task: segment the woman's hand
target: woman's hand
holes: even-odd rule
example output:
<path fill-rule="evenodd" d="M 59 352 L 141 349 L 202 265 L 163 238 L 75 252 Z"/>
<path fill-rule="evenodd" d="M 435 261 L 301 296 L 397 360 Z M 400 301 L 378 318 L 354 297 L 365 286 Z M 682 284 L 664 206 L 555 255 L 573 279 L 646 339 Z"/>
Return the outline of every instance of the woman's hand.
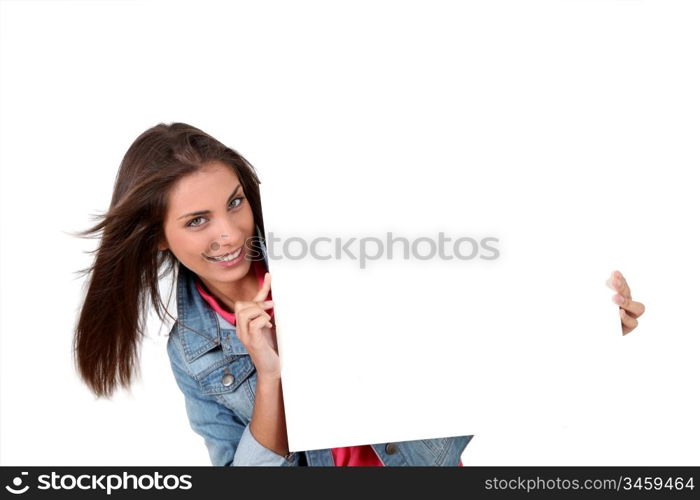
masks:
<path fill-rule="evenodd" d="M 638 319 L 645 311 L 644 303 L 633 301 L 631 295 L 631 291 L 623 275 L 618 271 L 614 271 L 606 283 L 609 287 L 618 292 L 617 294 L 613 296 L 613 301 L 619 306 L 623 335 L 627 334 L 633 330 L 638 326 Z"/>
<path fill-rule="evenodd" d="M 237 325 L 236 334 L 246 348 L 250 355 L 259 377 L 276 378 L 281 378 L 280 360 L 278 355 L 276 338 L 270 316 L 265 310 L 273 308 L 273 301 L 265 301 L 270 289 L 271 276 L 266 272 L 264 282 L 252 301 L 237 301 L 233 304 Z"/>

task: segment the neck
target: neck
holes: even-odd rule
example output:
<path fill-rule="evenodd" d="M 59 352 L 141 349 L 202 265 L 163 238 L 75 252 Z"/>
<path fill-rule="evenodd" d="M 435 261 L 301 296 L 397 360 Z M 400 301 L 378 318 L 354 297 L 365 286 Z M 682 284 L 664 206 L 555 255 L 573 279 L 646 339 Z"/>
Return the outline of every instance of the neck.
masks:
<path fill-rule="evenodd" d="M 230 283 L 224 282 L 213 282 L 200 277 L 200 279 L 207 289 L 219 302 L 228 312 L 234 313 L 234 305 L 236 301 L 252 301 L 259 289 L 258 279 L 252 262 L 247 273 L 243 278 Z"/>

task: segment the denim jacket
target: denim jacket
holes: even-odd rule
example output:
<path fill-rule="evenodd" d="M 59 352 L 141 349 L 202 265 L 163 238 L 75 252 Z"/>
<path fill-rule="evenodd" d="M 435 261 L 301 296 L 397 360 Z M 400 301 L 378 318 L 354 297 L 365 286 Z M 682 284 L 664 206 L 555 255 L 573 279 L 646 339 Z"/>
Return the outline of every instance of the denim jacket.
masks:
<path fill-rule="evenodd" d="M 183 393 L 186 411 L 191 428 L 204 439 L 212 464 L 216 466 L 334 466 L 331 449 L 299 451 L 282 456 L 259 443 L 251 433 L 250 428 L 256 390 L 256 369 L 246 349 L 237 337 L 236 328 L 208 305 L 196 289 L 194 272 L 179 263 L 177 277 L 177 320 L 170 332 L 167 344 L 167 350 L 177 385 Z M 456 466 L 473 435 L 373 444 L 372 448 L 385 466 Z M 261 242 L 261 248 L 267 269 L 267 251 Z M 258 241 L 262 241 L 260 231 L 257 227 Z"/>

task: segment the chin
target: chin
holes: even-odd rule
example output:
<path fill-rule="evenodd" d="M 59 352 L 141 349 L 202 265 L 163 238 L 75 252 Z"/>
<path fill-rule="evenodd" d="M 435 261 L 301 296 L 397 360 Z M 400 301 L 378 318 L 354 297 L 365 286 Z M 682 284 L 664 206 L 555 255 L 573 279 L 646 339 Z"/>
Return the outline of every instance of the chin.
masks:
<path fill-rule="evenodd" d="M 241 279 L 247 275 L 251 268 L 252 262 L 244 258 L 239 262 L 229 267 L 225 265 L 211 262 L 202 257 L 201 258 L 201 265 L 199 266 L 202 271 L 200 274 L 213 281 L 228 282 L 232 282 Z"/>

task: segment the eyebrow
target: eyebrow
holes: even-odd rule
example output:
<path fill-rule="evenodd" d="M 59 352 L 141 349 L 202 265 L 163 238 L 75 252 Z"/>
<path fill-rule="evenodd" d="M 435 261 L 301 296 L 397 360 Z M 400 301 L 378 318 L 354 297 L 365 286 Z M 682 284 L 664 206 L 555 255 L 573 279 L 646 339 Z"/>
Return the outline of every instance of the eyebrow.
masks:
<path fill-rule="evenodd" d="M 197 211 L 193 212 L 180 216 L 177 220 L 187 217 L 189 217 L 207 215 L 211 213 L 211 210 L 199 210 L 201 211 Z M 234 197 L 241 187 L 240 183 L 234 190 L 232 194 L 229 197 L 227 201 L 227 205 L 228 205 L 233 197 Z"/>

